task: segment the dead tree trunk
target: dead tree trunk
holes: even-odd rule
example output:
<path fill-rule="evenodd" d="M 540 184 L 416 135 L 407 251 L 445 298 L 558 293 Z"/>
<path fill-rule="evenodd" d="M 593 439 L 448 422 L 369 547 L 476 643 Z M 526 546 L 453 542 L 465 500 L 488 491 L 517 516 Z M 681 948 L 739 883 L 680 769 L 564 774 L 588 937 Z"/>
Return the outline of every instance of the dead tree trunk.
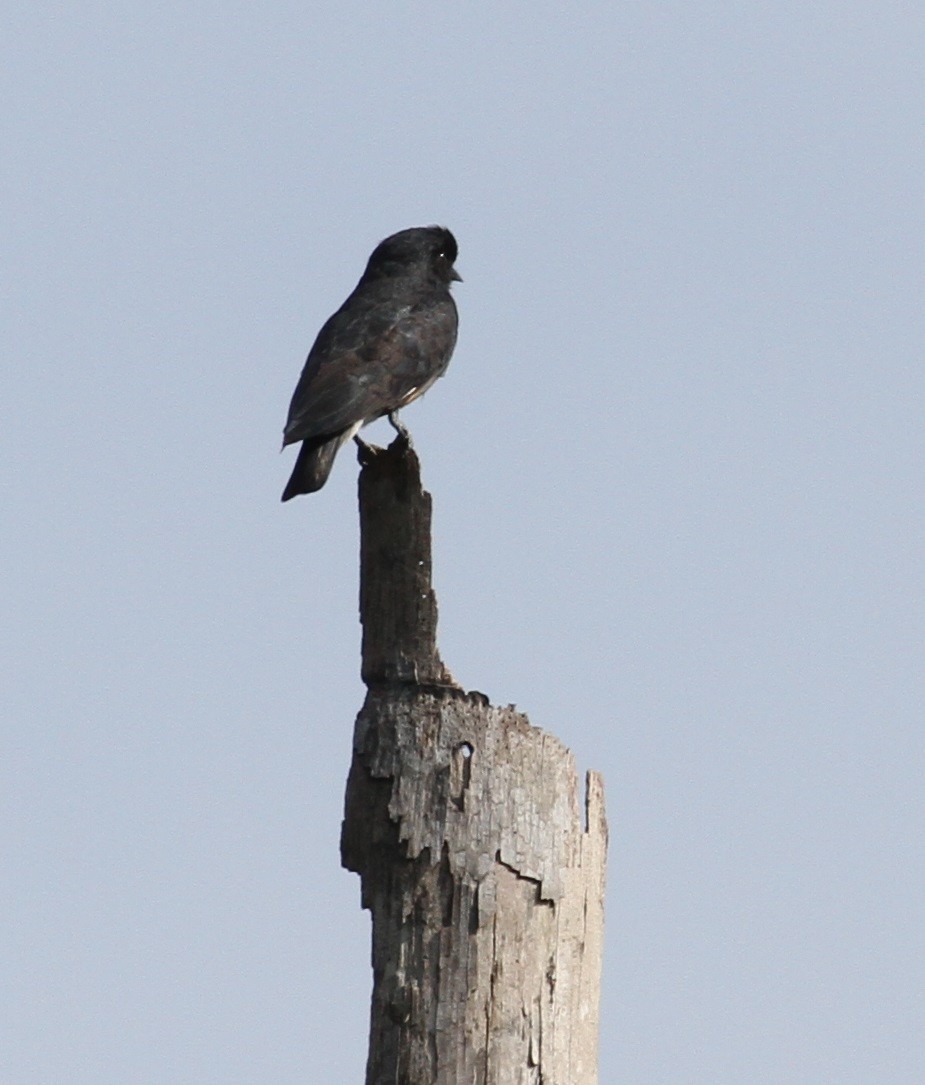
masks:
<path fill-rule="evenodd" d="M 431 499 L 421 487 L 417 456 L 400 438 L 389 449 L 360 454 L 362 674 L 369 691 L 356 723 L 341 845 L 343 866 L 361 875 L 362 903 L 372 914 L 373 995 L 366 1085 L 595 1085 L 602 938 L 604 869 L 607 837 L 601 777 L 589 772 L 583 817 L 580 810 L 574 758 L 556 738 L 535 728 L 512 707 L 494 708 L 483 694 L 463 692 L 443 665 L 436 647 L 437 606 L 431 584 Z"/>

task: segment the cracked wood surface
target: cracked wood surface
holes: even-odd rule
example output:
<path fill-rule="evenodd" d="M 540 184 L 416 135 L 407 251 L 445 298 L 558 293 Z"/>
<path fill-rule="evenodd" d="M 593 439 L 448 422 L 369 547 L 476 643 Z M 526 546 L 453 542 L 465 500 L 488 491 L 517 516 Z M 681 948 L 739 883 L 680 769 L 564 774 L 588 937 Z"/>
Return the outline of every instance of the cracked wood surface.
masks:
<path fill-rule="evenodd" d="M 494 708 L 483 694 L 463 692 L 443 665 L 436 647 L 436 603 L 431 584 L 430 496 L 421 489 L 417 456 L 399 439 L 387 450 L 361 451 L 361 616 L 363 623 L 363 676 L 369 690 L 356 722 L 341 844 L 343 865 L 361 876 L 362 905 L 371 911 L 373 982 L 367 1085 L 593 1085 L 597 1082 L 597 1040 L 607 834 L 601 777 L 588 773 L 582 810 L 574 759 L 558 739 L 534 727 L 514 707 Z"/>

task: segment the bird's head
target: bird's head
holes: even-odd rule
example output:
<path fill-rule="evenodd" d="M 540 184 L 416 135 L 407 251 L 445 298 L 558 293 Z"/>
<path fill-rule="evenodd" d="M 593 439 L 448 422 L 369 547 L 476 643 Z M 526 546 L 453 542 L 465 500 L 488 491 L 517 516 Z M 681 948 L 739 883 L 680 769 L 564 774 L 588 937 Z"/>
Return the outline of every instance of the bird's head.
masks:
<path fill-rule="evenodd" d="M 454 281 L 463 281 L 453 266 L 459 250 L 452 232 L 439 225 L 406 229 L 390 236 L 378 244 L 368 261 L 364 279 L 413 275 L 448 285 Z"/>

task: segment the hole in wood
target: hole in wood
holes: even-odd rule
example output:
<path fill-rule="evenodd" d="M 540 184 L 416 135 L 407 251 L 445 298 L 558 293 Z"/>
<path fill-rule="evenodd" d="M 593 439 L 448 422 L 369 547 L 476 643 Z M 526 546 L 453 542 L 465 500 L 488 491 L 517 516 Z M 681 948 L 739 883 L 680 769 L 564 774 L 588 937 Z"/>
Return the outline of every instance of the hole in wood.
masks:
<path fill-rule="evenodd" d="M 465 793 L 470 785 L 472 761 L 474 753 L 474 747 L 466 741 L 456 747 L 452 754 L 450 784 L 450 796 L 454 804 L 461 812 L 465 807 Z"/>

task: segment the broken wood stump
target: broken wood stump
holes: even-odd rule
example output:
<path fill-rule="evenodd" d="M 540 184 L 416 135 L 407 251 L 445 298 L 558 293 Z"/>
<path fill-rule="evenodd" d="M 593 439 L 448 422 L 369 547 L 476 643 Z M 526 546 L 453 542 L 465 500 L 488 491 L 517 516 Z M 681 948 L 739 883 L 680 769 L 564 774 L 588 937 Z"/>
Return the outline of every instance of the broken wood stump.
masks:
<path fill-rule="evenodd" d="M 361 876 L 362 905 L 371 912 L 373 983 L 367 1085 L 596 1085 L 604 880 L 607 838 L 601 777 L 589 772 L 581 811 L 574 758 L 558 739 L 534 727 L 514 707 L 494 708 L 483 694 L 461 690 L 439 657 L 436 640 L 437 608 L 431 581 L 431 498 L 421 487 L 419 461 L 407 442 L 398 437 L 388 449 L 362 449 L 360 474 L 362 671 L 368 694 L 356 721 L 341 843 L 343 866 Z"/>

